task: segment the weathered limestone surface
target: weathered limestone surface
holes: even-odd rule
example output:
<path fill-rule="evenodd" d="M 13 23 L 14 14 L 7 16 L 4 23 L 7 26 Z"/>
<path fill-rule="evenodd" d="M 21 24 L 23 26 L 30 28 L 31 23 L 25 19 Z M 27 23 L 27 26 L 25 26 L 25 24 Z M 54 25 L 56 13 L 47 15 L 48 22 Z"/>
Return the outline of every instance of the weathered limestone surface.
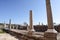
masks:
<path fill-rule="evenodd" d="M 11 29 L 11 18 L 9 21 L 9 29 Z"/>
<path fill-rule="evenodd" d="M 47 14 L 47 18 L 48 26 L 48 30 L 45 32 L 44 37 L 48 38 L 45 40 L 57 40 L 57 32 L 54 28 L 53 23 L 52 12 L 50 2 L 50 0 L 46 0 L 46 4 Z"/>
<path fill-rule="evenodd" d="M 34 31 L 33 23 L 32 12 L 32 10 L 30 10 L 30 19 L 29 17 L 30 21 L 30 24 L 28 32 L 28 35 L 32 35 L 35 30 Z"/>

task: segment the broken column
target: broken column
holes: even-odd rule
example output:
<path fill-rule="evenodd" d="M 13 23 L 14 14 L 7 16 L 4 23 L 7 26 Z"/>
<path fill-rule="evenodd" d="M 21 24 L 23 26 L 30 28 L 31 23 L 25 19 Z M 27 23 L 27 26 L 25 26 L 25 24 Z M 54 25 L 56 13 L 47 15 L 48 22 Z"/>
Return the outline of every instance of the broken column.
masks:
<path fill-rule="evenodd" d="M 32 12 L 32 10 L 30 10 L 30 19 L 29 17 L 30 21 L 30 26 L 27 28 L 29 29 L 28 32 L 31 36 L 35 30 L 34 31 L 33 23 Z"/>
<path fill-rule="evenodd" d="M 57 32 L 54 28 L 53 23 L 52 13 L 51 8 L 50 0 L 46 0 L 46 6 L 47 12 L 47 16 L 48 28 L 46 32 L 45 31 L 44 35 L 47 39 L 45 40 L 57 40 Z"/>

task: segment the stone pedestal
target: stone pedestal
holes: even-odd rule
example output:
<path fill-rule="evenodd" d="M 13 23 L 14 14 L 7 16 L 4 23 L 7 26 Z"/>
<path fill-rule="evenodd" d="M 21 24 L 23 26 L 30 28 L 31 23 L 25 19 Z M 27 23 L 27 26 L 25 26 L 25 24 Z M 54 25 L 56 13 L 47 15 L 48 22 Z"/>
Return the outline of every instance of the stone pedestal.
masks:
<path fill-rule="evenodd" d="M 44 37 L 47 39 L 45 40 L 57 40 L 57 31 L 54 30 L 56 29 L 49 29 L 44 33 Z"/>
<path fill-rule="evenodd" d="M 33 32 L 34 31 L 28 31 L 28 35 L 31 36 L 32 36 Z"/>
<path fill-rule="evenodd" d="M 31 36 L 34 34 L 35 30 L 33 29 L 32 29 L 28 31 L 28 35 Z"/>

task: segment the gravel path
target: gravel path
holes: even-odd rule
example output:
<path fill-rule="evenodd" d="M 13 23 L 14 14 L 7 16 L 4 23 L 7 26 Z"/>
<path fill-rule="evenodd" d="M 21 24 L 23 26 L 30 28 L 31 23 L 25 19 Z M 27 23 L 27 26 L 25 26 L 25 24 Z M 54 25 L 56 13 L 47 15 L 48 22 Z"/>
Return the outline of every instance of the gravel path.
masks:
<path fill-rule="evenodd" d="M 9 34 L 5 33 L 1 34 L 0 35 L 0 40 L 18 40 L 18 39 L 14 37 Z"/>

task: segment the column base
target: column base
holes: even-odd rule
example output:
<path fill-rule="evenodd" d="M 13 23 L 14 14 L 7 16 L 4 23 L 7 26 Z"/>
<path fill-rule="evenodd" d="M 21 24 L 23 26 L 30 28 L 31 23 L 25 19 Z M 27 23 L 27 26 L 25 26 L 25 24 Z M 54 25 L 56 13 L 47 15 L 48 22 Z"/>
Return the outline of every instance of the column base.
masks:
<path fill-rule="evenodd" d="M 57 40 L 57 31 L 54 29 L 49 29 L 44 33 L 44 37 L 46 37 L 46 40 Z"/>
<path fill-rule="evenodd" d="M 28 35 L 32 36 L 35 31 L 34 29 L 30 29 L 32 30 L 28 30 Z"/>

